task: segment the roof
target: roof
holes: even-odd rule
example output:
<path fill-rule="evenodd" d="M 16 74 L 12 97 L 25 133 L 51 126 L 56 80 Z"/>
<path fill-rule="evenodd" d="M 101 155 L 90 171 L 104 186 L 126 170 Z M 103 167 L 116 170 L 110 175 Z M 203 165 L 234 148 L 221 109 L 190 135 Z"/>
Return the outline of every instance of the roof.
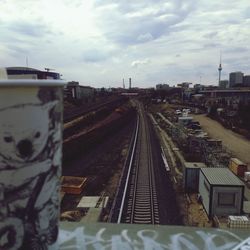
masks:
<path fill-rule="evenodd" d="M 201 168 L 201 171 L 211 185 L 225 185 L 232 186 L 244 186 L 244 185 L 237 176 L 236 176 L 227 168 Z"/>
<path fill-rule="evenodd" d="M 26 67 L 6 67 L 7 70 L 23 70 L 36 71 L 40 71 L 40 70 L 32 68 Z"/>
<path fill-rule="evenodd" d="M 201 94 L 206 93 L 212 93 L 210 92 L 217 93 L 215 92 L 220 93 L 249 93 L 250 91 L 250 89 L 248 88 L 244 88 L 246 89 L 225 89 L 209 90 L 204 90 L 200 91 Z"/>
<path fill-rule="evenodd" d="M 180 120 L 192 120 L 194 118 L 190 116 L 182 116 L 177 118 Z"/>
<path fill-rule="evenodd" d="M 83 196 L 77 206 L 79 208 L 91 208 L 106 207 L 109 197 L 107 196 Z"/>
<path fill-rule="evenodd" d="M 203 168 L 207 166 L 203 163 L 201 162 L 185 162 L 185 167 L 188 168 Z"/>
<path fill-rule="evenodd" d="M 238 165 L 245 165 L 242 161 L 237 158 L 231 158 L 231 162 L 232 161 Z"/>

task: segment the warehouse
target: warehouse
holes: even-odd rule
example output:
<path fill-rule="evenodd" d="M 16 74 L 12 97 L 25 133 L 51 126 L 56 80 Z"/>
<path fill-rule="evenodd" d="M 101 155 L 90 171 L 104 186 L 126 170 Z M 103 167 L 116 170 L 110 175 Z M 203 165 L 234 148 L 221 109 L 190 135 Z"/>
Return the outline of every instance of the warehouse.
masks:
<path fill-rule="evenodd" d="M 241 214 L 243 209 L 244 189 L 244 184 L 227 168 L 200 168 L 199 185 L 199 193 L 201 197 L 204 208 L 210 218 L 211 218 L 215 215 L 221 216 L 232 215 L 237 215 Z"/>
<path fill-rule="evenodd" d="M 71 81 L 73 82 L 68 82 L 68 83 L 65 87 L 64 91 L 64 95 L 65 99 L 69 100 L 75 100 L 87 102 L 90 100 L 94 98 L 95 93 L 95 89 L 89 86 L 83 86 L 78 83 L 80 82 Z"/>

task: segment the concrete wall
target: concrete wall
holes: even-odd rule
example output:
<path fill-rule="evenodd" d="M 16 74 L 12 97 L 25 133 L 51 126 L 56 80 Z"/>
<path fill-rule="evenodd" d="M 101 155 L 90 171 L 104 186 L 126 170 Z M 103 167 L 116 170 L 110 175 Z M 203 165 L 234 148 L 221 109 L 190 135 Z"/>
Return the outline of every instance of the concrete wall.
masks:
<path fill-rule="evenodd" d="M 94 95 L 94 89 L 89 87 L 76 86 L 75 88 L 76 98 L 79 99 L 86 97 L 90 97 Z"/>
<path fill-rule="evenodd" d="M 21 74 L 17 75 L 8 75 L 8 79 L 37 79 L 37 75 L 35 74 Z"/>

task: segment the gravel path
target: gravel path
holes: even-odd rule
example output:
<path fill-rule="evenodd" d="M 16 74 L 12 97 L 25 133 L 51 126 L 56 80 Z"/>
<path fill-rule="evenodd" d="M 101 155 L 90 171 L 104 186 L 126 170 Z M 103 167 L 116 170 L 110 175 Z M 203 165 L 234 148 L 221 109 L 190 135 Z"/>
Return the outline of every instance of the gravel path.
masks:
<path fill-rule="evenodd" d="M 241 160 L 246 163 L 250 166 L 250 140 L 248 140 L 244 137 L 228 129 L 224 128 L 221 124 L 216 121 L 215 121 L 204 115 L 193 115 L 192 113 L 193 118 L 198 121 L 199 121 L 203 129 L 207 132 L 210 137 L 217 139 L 221 139 L 223 144 L 227 149 L 231 151 L 233 155 Z"/>

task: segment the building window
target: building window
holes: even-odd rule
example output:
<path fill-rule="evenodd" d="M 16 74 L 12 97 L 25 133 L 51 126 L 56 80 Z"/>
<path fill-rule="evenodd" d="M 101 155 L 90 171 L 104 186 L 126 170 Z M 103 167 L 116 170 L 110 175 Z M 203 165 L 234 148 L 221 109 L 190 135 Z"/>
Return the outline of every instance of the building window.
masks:
<path fill-rule="evenodd" d="M 235 193 L 219 193 L 218 196 L 218 205 L 221 206 L 235 206 Z"/>

